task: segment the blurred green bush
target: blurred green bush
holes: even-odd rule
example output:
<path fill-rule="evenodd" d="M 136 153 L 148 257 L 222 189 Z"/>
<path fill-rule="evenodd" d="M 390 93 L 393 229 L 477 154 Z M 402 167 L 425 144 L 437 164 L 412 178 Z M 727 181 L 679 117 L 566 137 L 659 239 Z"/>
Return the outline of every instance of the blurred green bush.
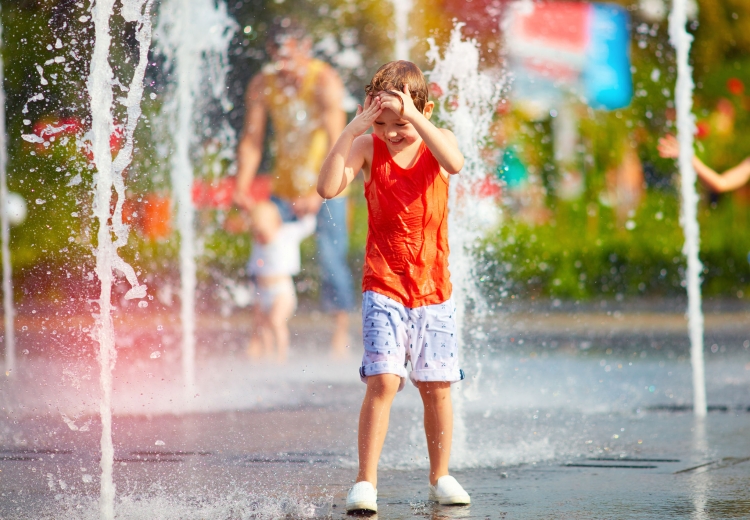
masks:
<path fill-rule="evenodd" d="M 681 251 L 684 239 L 679 222 L 679 203 L 676 194 L 650 191 L 637 212 L 623 224 L 619 224 L 612 209 L 597 203 L 558 203 L 552 218 L 548 224 L 533 226 L 511 218 L 477 247 L 476 253 L 479 259 L 477 271 L 486 295 L 492 300 L 510 296 L 525 297 L 534 295 L 565 298 L 583 299 L 601 295 L 614 296 L 650 295 L 671 296 L 684 294 L 683 282 L 685 261 Z M 743 296 L 750 282 L 750 228 L 747 224 L 750 216 L 750 208 L 737 204 L 727 196 L 716 204 L 702 208 L 700 212 L 701 240 L 701 259 L 704 264 L 703 289 L 706 295 Z"/>

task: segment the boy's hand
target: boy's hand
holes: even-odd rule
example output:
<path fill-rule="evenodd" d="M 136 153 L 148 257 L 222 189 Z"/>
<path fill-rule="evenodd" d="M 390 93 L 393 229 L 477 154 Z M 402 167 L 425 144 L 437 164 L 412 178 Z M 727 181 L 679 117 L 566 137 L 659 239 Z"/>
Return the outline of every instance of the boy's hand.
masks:
<path fill-rule="evenodd" d="M 373 124 L 383 111 L 380 98 L 367 93 L 364 103 L 364 108 L 360 105 L 358 105 L 356 116 L 354 118 L 347 127 L 354 135 L 355 138 L 365 133 Z"/>
<path fill-rule="evenodd" d="M 659 140 L 658 145 L 658 149 L 659 153 L 662 158 L 668 158 L 675 159 L 679 157 L 680 150 L 679 143 L 675 136 L 668 134 Z"/>
<path fill-rule="evenodd" d="M 384 109 L 389 109 L 402 118 L 408 121 L 413 121 L 415 117 L 422 115 L 416 107 L 413 102 L 408 85 L 404 85 L 403 92 L 388 90 L 379 92 L 377 97 L 381 99 L 381 107 Z"/>

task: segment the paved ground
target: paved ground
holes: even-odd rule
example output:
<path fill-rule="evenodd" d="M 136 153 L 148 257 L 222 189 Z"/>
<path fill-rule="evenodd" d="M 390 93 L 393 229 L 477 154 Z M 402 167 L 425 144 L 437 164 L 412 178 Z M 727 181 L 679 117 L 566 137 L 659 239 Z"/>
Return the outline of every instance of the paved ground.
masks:
<path fill-rule="evenodd" d="M 591 451 L 552 460 L 486 467 L 462 468 L 454 472 L 474 497 L 471 507 L 441 507 L 427 501 L 424 469 L 386 469 L 380 473 L 380 518 L 744 518 L 750 517 L 750 442 L 747 435 L 750 418 L 745 414 L 711 414 L 701 428 L 689 414 L 647 414 L 642 417 L 591 416 Z M 348 410 L 297 409 L 292 411 L 244 412 L 120 418 L 115 422 L 116 456 L 117 509 L 119 518 L 238 518 L 294 516 L 343 517 L 345 492 L 354 477 L 353 453 L 355 414 Z M 22 447 L 5 447 L 0 454 L 0 518 L 96 518 L 97 472 L 97 428 L 75 433 L 55 425 L 30 420 L 13 426 L 34 441 Z M 609 432 L 618 430 L 633 431 L 633 439 L 614 450 Z M 394 414 L 394 424 L 409 422 L 403 410 Z"/>
<path fill-rule="evenodd" d="M 686 341 L 679 331 L 680 314 L 653 316 L 519 312 L 481 323 L 484 333 L 467 353 L 468 381 L 456 388 L 457 428 L 453 460 L 454 473 L 474 497 L 471 507 L 442 508 L 427 501 L 425 448 L 417 392 L 410 386 L 397 398 L 382 461 L 379 488 L 380 518 L 750 518 L 750 362 L 741 313 L 707 318 L 709 332 L 719 339 L 714 353 L 707 343 L 708 396 L 714 412 L 698 423 L 686 409 L 692 400 Z M 168 519 L 217 518 L 343 517 L 344 496 L 356 472 L 356 419 L 364 387 L 358 380 L 356 354 L 345 360 L 330 359 L 323 347 L 329 324 L 318 315 L 299 316 L 294 323 L 296 359 L 286 366 L 248 360 L 243 351 L 247 324 L 242 317 L 200 319 L 198 395 L 186 397 L 181 385 L 175 327 L 172 317 L 151 315 L 123 320 L 115 383 L 116 509 L 118 518 Z M 0 519 L 97 519 L 98 470 L 97 366 L 64 320 L 57 324 L 51 318 L 28 322 L 17 374 L 0 382 Z M 61 346 L 55 356 L 40 349 L 43 341 Z"/>

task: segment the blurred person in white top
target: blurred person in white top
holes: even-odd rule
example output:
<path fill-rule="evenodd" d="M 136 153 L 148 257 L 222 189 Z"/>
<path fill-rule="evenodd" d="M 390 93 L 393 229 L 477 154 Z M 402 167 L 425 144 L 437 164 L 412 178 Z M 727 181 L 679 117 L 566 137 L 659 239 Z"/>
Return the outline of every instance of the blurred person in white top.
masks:
<path fill-rule="evenodd" d="M 253 277 L 256 288 L 256 299 L 254 307 L 254 328 L 248 349 L 248 354 L 255 358 L 263 356 L 271 357 L 275 355 L 277 362 L 284 363 L 287 358 L 289 343 L 289 331 L 287 322 L 294 312 L 297 302 L 295 287 L 292 276 L 300 272 L 300 245 L 303 240 L 314 233 L 316 222 L 315 214 L 307 215 L 295 221 L 283 222 L 277 206 L 270 202 L 262 202 L 254 205 L 250 210 L 250 229 L 253 237 L 252 252 L 247 268 L 249 274 Z"/>

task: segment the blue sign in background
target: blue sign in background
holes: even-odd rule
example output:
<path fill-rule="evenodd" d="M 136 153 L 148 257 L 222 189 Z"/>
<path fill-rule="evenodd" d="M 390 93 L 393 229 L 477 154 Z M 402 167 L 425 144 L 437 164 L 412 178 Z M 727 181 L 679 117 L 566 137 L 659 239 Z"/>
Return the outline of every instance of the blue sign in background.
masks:
<path fill-rule="evenodd" d="M 631 102 L 633 92 L 629 53 L 630 39 L 628 30 L 629 16 L 626 10 L 619 6 L 608 4 L 592 4 L 590 44 L 587 53 L 587 64 L 583 71 L 583 80 L 585 96 L 592 107 L 612 110 L 625 107 Z"/>

